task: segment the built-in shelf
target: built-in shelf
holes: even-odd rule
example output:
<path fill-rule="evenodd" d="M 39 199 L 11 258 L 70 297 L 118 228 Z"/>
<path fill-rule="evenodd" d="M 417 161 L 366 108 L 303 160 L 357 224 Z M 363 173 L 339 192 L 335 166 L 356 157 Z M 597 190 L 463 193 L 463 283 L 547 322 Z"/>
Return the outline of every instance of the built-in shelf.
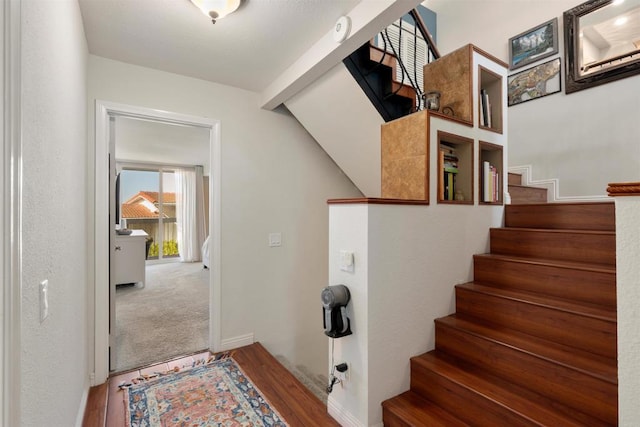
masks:
<path fill-rule="evenodd" d="M 503 99 L 502 88 L 502 76 L 491 71 L 482 66 L 478 66 L 478 80 L 479 84 L 478 93 L 478 127 L 484 129 L 499 133 L 503 133 L 502 103 Z"/>
<path fill-rule="evenodd" d="M 438 186 L 437 196 L 438 203 L 463 204 L 474 204 L 473 191 L 473 152 L 474 140 L 469 138 L 442 131 L 438 131 Z"/>
<path fill-rule="evenodd" d="M 430 197 L 435 197 L 437 204 L 475 205 L 476 199 L 480 205 L 502 205 L 504 201 L 503 177 L 508 162 L 503 156 L 503 147 L 506 143 L 507 132 L 506 103 L 506 76 L 507 64 L 473 45 L 466 45 L 424 66 L 424 92 L 436 91 L 440 93 L 440 107 L 437 111 L 423 110 L 383 124 L 381 134 L 381 199 L 395 199 L 428 203 Z M 485 197 L 483 185 L 485 160 L 497 183 L 491 189 L 492 197 Z M 450 151 L 450 157 L 445 159 L 445 151 Z"/>
<path fill-rule="evenodd" d="M 478 164 L 479 178 L 479 196 L 480 204 L 489 205 L 499 205 L 503 204 L 503 195 L 504 191 L 503 186 L 504 177 L 503 172 L 503 146 L 481 141 L 479 143 L 479 160 Z"/>
<path fill-rule="evenodd" d="M 429 113 L 426 109 L 381 125 L 381 171 L 382 183 L 381 194 L 383 199 L 396 199 L 429 201 Z"/>

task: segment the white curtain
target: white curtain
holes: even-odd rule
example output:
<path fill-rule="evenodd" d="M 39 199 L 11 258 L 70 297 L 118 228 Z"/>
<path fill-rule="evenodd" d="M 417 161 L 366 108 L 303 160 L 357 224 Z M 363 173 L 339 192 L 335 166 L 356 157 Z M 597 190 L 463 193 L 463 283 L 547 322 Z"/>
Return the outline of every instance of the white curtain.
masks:
<path fill-rule="evenodd" d="M 178 248 L 182 262 L 194 262 L 202 260 L 201 249 L 205 239 L 204 199 L 203 180 L 203 170 L 202 166 L 197 166 L 193 169 L 179 169 L 175 171 L 176 194 L 176 215 L 178 234 Z"/>

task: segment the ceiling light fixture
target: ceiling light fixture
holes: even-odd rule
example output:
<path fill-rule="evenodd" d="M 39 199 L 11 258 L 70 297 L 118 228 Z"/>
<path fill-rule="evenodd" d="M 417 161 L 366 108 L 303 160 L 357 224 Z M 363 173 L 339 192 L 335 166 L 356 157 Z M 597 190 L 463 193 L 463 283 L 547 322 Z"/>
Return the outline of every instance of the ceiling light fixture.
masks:
<path fill-rule="evenodd" d="M 221 19 L 238 9 L 242 0 L 191 0 L 192 3 L 201 10 L 204 14 L 212 19 L 212 23 L 215 24 L 217 20 Z"/>

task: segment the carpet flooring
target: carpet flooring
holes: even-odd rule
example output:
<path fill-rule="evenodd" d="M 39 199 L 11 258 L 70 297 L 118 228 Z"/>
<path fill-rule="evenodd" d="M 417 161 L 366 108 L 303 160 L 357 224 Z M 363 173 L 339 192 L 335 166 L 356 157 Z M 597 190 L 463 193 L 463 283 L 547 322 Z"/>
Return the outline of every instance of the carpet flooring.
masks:
<path fill-rule="evenodd" d="M 118 285 L 116 292 L 116 362 L 115 371 L 122 371 L 146 365 L 177 356 L 192 353 L 209 347 L 208 336 L 209 308 L 209 270 L 203 268 L 202 263 L 166 263 L 146 266 L 146 281 L 144 285 Z"/>

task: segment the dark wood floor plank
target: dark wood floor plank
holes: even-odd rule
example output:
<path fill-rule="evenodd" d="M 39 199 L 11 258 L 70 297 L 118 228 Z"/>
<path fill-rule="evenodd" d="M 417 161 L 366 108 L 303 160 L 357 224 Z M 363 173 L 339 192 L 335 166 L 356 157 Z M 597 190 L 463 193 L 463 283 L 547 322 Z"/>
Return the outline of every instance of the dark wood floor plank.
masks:
<path fill-rule="evenodd" d="M 265 397 L 291 426 L 307 426 L 311 427 L 332 426 L 340 426 L 335 420 L 328 415 L 326 406 L 285 368 L 259 343 L 254 344 L 235 350 L 233 357 L 245 373 L 262 392 Z"/>
<path fill-rule="evenodd" d="M 89 427 L 104 426 L 106 419 L 106 413 L 108 394 L 108 382 L 100 385 L 92 387 L 90 389 L 84 416 L 83 421 L 83 427 Z"/>

